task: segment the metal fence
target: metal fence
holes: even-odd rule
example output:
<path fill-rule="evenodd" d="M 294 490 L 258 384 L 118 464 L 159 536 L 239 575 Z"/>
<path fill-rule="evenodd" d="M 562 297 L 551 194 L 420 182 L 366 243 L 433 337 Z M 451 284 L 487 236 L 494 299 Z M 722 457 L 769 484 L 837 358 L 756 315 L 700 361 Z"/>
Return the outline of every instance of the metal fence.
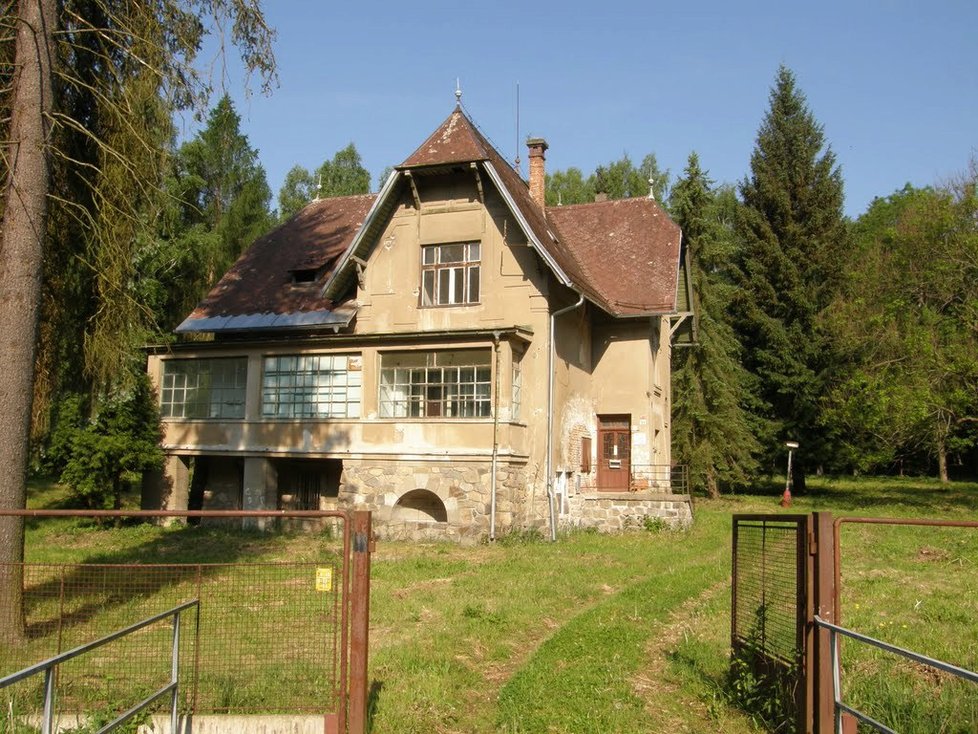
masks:
<path fill-rule="evenodd" d="M 326 531 L 302 535 L 301 559 L 266 562 L 172 563 L 19 564 L 12 570 L 23 577 L 23 630 L 0 629 L 0 677 L 192 599 L 200 599 L 199 618 L 186 620 L 180 643 L 181 710 L 191 713 L 327 714 L 335 717 L 338 730 L 344 730 L 349 690 L 351 724 L 364 719 L 365 709 L 367 577 L 357 581 L 358 604 L 351 597 L 351 556 L 356 552 L 369 553 L 369 513 L 352 513 L 367 515 L 367 533 L 352 533 L 347 512 L 306 512 L 272 513 L 175 513 L 195 517 L 252 522 L 327 523 Z M 61 666 L 59 692 L 63 710 L 99 712 L 160 686 L 159 662 L 170 642 L 164 631 L 147 628 L 79 661 L 70 661 Z M 12 695 L 21 706 L 35 705 L 40 699 L 39 684 L 24 685 Z M 261 544 L 256 532 L 239 532 L 237 542 Z M 147 556 L 178 540 L 164 534 Z M 350 667 L 356 667 L 357 691 L 348 685 Z M 158 517 L 162 513 L 133 513 Z"/>
<path fill-rule="evenodd" d="M 843 636 L 921 665 L 973 683 L 978 683 L 978 673 L 926 656 L 832 624 L 816 616 L 814 621 L 818 627 L 829 632 L 832 652 L 833 701 L 835 710 L 835 729 L 838 734 L 842 734 L 849 726 L 844 725 L 844 717 L 848 715 L 884 734 L 898 734 L 895 730 L 876 720 L 865 713 L 847 704 L 842 700 L 841 677 L 841 661 L 839 637 Z"/>
<path fill-rule="evenodd" d="M 70 661 L 144 630 L 153 625 L 165 620 L 171 620 L 171 641 L 169 667 L 169 676 L 165 683 L 119 714 L 99 729 L 99 733 L 112 731 L 146 711 L 165 697 L 169 699 L 170 721 L 170 732 L 178 732 L 179 696 L 179 664 L 181 621 L 181 613 L 193 608 L 199 609 L 199 601 L 192 600 L 123 628 L 92 642 L 84 644 L 0 679 L 0 690 L 43 674 L 43 713 L 41 719 L 41 734 L 49 734 L 59 729 L 57 709 L 61 702 L 56 694 L 60 669 Z M 7 721 L 7 726 L 0 724 L 0 732 L 7 728 L 14 729 L 15 721 Z M 14 717 L 12 704 L 10 718 Z"/>
<path fill-rule="evenodd" d="M 818 512 L 807 515 L 735 515 L 733 519 L 732 605 L 731 637 L 734 666 L 748 660 L 755 668 L 764 687 L 784 683 L 786 674 L 794 692 L 794 712 L 785 714 L 785 722 L 792 720 L 796 730 L 824 734 L 856 731 L 857 720 L 880 731 L 894 731 L 842 703 L 841 685 L 845 683 L 840 657 L 839 634 L 908 660 L 914 665 L 929 666 L 943 674 L 974 680 L 974 673 L 840 627 L 840 593 L 843 589 L 840 532 L 842 524 L 978 528 L 978 522 L 847 517 L 833 518 L 830 513 Z"/>

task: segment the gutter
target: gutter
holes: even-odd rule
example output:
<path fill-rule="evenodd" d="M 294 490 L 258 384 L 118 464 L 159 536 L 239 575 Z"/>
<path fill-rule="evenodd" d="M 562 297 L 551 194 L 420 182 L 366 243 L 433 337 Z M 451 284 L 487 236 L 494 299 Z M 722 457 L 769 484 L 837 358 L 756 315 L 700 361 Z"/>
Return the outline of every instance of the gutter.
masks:
<path fill-rule="evenodd" d="M 493 440 L 491 466 L 490 491 L 490 524 L 489 539 L 491 543 L 496 540 L 496 514 L 497 492 L 497 471 L 499 447 L 498 435 L 499 425 L 499 400 L 500 378 L 500 335 L 498 331 L 494 335 L 495 369 L 494 402 L 493 409 Z"/>
<path fill-rule="evenodd" d="M 549 324 L 548 379 L 547 437 L 546 461 L 547 491 L 551 541 L 556 541 L 556 521 L 554 509 L 553 474 L 553 455 L 554 392 L 555 346 L 555 325 L 557 317 L 580 307 L 585 301 L 584 293 L 578 292 L 579 297 L 576 303 L 551 313 Z"/>

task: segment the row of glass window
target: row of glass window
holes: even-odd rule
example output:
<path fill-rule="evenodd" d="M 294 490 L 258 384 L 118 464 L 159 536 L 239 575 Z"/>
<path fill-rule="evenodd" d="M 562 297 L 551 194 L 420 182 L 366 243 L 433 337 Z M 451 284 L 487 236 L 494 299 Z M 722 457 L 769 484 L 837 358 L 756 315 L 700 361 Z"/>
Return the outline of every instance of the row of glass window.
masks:
<path fill-rule="evenodd" d="M 487 417 L 491 415 L 491 354 L 485 348 L 453 351 L 388 353 L 381 356 L 379 407 L 381 417 L 450 417 L 454 418 Z M 268 418 L 359 418 L 362 399 L 362 364 L 360 355 L 286 355 L 265 358 L 263 363 L 261 413 Z M 177 359 L 164 361 L 161 391 L 161 411 L 164 418 L 215 419 L 244 419 L 247 369 L 247 358 L 218 358 L 214 359 Z M 521 399 L 521 376 L 517 362 L 513 375 L 513 418 L 518 419 Z"/>

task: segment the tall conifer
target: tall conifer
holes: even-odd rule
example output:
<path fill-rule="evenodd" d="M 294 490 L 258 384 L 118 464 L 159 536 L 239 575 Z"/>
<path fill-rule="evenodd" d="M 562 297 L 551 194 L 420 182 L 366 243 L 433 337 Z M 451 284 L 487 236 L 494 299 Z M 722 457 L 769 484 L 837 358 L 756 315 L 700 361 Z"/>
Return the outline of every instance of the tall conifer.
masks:
<path fill-rule="evenodd" d="M 673 353 L 673 416 L 672 431 L 675 459 L 690 466 L 692 487 L 706 490 L 710 496 L 718 496 L 722 488 L 746 484 L 756 468 L 755 455 L 760 447 L 754 437 L 745 405 L 749 376 L 739 362 L 740 347 L 727 316 L 732 287 L 730 280 L 729 263 L 734 240 L 733 225 L 737 204 L 731 189 L 716 193 L 712 182 L 700 167 L 698 155 L 691 153 L 683 176 L 671 190 L 670 211 L 682 229 L 693 289 L 694 307 L 698 319 L 697 344 L 689 348 L 676 348 Z"/>
<path fill-rule="evenodd" d="M 741 244 L 737 261 L 739 290 L 733 304 L 738 335 L 744 347 L 744 364 L 757 379 L 758 396 L 764 404 L 759 416 L 766 428 L 760 435 L 771 460 L 782 458 L 784 440 L 800 441 L 795 488 L 804 490 L 804 465 L 818 466 L 825 460 L 826 444 L 818 426 L 818 413 L 827 363 L 827 336 L 819 329 L 819 316 L 831 300 L 837 284 L 847 233 L 843 212 L 843 181 L 833 153 L 826 145 L 822 126 L 815 120 L 790 70 L 782 66 L 770 94 L 770 107 L 762 123 L 751 159 L 751 172 L 739 187 L 743 203 L 736 221 Z"/>

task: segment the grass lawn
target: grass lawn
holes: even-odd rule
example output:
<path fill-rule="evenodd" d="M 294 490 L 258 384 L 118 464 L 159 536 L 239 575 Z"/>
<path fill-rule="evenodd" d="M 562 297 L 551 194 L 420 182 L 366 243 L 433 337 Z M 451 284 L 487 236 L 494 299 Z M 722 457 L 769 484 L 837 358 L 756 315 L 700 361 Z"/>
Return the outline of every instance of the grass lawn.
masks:
<path fill-rule="evenodd" d="M 725 689 L 730 617 L 730 514 L 737 512 L 781 512 L 774 492 L 697 502 L 694 527 L 686 532 L 640 532 L 611 536 L 580 532 L 564 535 L 554 544 L 531 538 L 505 538 L 490 546 L 462 547 L 449 544 L 378 543 L 372 566 L 370 660 L 372 731 L 377 733 L 442 732 L 571 733 L 600 732 L 739 732 L 765 731 L 732 705 Z M 843 621 L 857 630 L 973 670 L 978 669 L 978 530 L 942 530 L 843 525 Z M 29 560 L 54 561 L 139 557 L 145 562 L 168 560 L 309 558 L 317 543 L 308 536 L 197 532 L 190 534 L 152 527 L 94 530 L 69 521 L 32 523 L 28 538 Z M 846 699 L 902 731 L 975 732 L 978 728 L 978 685 L 959 685 L 923 668 L 883 659 L 849 644 L 843 650 Z M 810 495 L 796 499 L 791 512 L 827 510 L 841 515 L 978 519 L 978 485 L 958 483 L 948 488 L 922 480 L 813 481 Z M 38 487 L 31 504 L 55 502 L 56 491 Z"/>

